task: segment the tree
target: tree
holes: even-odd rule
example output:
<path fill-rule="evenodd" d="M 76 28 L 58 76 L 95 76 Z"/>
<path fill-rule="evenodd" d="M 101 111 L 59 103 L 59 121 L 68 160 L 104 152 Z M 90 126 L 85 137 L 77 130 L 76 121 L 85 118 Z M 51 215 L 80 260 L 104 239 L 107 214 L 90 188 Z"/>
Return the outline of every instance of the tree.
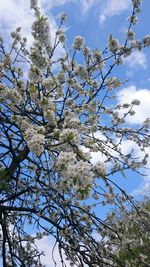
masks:
<path fill-rule="evenodd" d="M 127 127 L 125 121 L 126 117 L 134 114 L 134 106 L 141 103 L 136 98 L 132 103 L 116 104 L 115 98 L 115 89 L 124 84 L 119 78 L 112 75 L 114 69 L 119 67 L 123 60 L 135 50 L 150 46 L 150 35 L 145 36 L 141 41 L 135 40 L 132 26 L 136 23 L 140 5 L 140 0 L 133 0 L 133 9 L 129 21 L 129 25 L 124 43 L 120 45 L 119 40 L 110 35 L 106 48 L 102 51 L 97 49 L 93 51 L 86 46 L 85 39 L 79 35 L 75 37 L 70 51 L 65 44 L 65 34 L 62 26 L 66 18 L 63 13 L 53 45 L 50 39 L 50 29 L 47 18 L 42 15 L 36 0 L 31 0 L 31 7 L 35 14 L 35 21 L 32 26 L 33 45 L 29 50 L 26 38 L 22 38 L 19 28 L 11 33 L 12 43 L 7 50 L 2 37 L 0 41 L 1 62 L 0 67 L 0 102 L 1 155 L 0 177 L 1 181 L 0 190 L 0 212 L 2 260 L 4 266 L 43 266 L 40 260 L 41 253 L 37 251 L 36 240 L 47 234 L 54 237 L 58 246 L 62 266 L 65 266 L 65 257 L 69 260 L 71 266 L 123 266 L 127 266 L 114 253 L 115 244 L 108 242 L 108 237 L 113 236 L 121 243 L 120 234 L 113 224 L 111 225 L 108 220 L 104 220 L 97 216 L 93 207 L 112 204 L 123 210 L 129 201 L 136 208 L 133 199 L 113 180 L 117 172 L 126 177 L 128 169 L 137 172 L 146 164 L 148 156 L 144 149 L 149 145 L 149 119 L 146 119 L 140 127 Z M 129 154 L 123 153 L 122 144 L 126 140 L 130 140 L 138 145 L 143 152 L 143 156 L 140 160 L 135 157 L 133 149 Z M 99 152 L 104 156 L 104 163 L 101 159 L 96 164 L 92 164 L 91 152 Z M 56 61 L 55 56 L 58 45 L 64 50 L 63 56 Z M 94 236 L 95 232 L 100 236 L 98 241 Z M 29 75 L 25 75 L 28 68 Z"/>
<path fill-rule="evenodd" d="M 138 213 L 134 210 L 130 209 L 128 212 L 124 211 L 119 215 L 114 211 L 107 215 L 109 220 L 110 220 L 110 224 L 114 223 L 115 227 L 118 231 L 120 233 L 121 241 L 116 243 L 116 253 L 118 254 L 118 258 L 121 262 L 127 264 L 124 266 L 135 266 L 140 267 L 145 266 L 149 266 L 150 260 L 150 203 L 148 199 L 145 200 L 138 203 Z M 114 243 L 114 238 L 109 241 Z"/>

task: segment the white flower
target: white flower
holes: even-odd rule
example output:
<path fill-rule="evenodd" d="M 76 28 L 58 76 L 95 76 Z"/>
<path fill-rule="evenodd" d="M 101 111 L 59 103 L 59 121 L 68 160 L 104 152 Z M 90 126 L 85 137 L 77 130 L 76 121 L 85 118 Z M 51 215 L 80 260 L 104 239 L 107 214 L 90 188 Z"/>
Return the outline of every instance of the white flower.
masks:
<path fill-rule="evenodd" d="M 38 82 L 40 80 L 41 76 L 41 74 L 38 68 L 34 65 L 32 65 L 29 71 L 29 79 L 34 82 Z"/>
<path fill-rule="evenodd" d="M 97 61 L 101 61 L 103 59 L 102 54 L 102 52 L 97 49 L 96 50 L 95 49 L 93 53 Z"/>
<path fill-rule="evenodd" d="M 29 128 L 30 127 L 30 123 L 28 122 L 26 118 L 24 118 L 21 116 L 17 116 L 16 121 L 17 124 L 20 128 L 22 132 L 23 130 L 23 132 Z"/>
<path fill-rule="evenodd" d="M 54 111 L 55 111 L 55 105 L 54 104 L 49 97 L 41 96 L 41 99 L 39 104 L 41 108 L 42 108 L 44 112 L 48 110 L 48 109 Z"/>
<path fill-rule="evenodd" d="M 79 50 L 84 47 L 85 41 L 85 39 L 81 36 L 76 36 L 74 39 L 73 44 L 73 48 Z"/>
<path fill-rule="evenodd" d="M 37 156 L 40 156 L 43 152 L 44 150 L 45 138 L 43 134 L 37 134 L 33 136 L 31 140 L 28 141 L 28 145 L 30 150 L 34 152 Z"/>
<path fill-rule="evenodd" d="M 44 115 L 45 119 L 47 119 L 49 121 L 50 125 L 55 126 L 56 126 L 56 123 L 55 114 L 51 109 L 47 109 L 49 110 L 45 111 Z"/>
<path fill-rule="evenodd" d="M 106 166 L 104 165 L 105 164 L 99 161 L 95 164 L 94 169 L 94 171 L 99 175 L 101 176 L 99 177 L 105 177 L 106 173 Z"/>
<path fill-rule="evenodd" d="M 90 48 L 86 47 L 85 46 L 83 50 L 83 54 L 85 57 L 89 56 L 91 51 Z"/>
<path fill-rule="evenodd" d="M 45 137 L 44 132 L 45 134 L 45 128 L 43 126 L 29 125 L 31 126 L 27 128 L 24 133 L 24 138 L 27 142 L 29 149 L 34 152 L 37 156 L 40 156 L 43 151 L 44 151 Z M 21 127 L 22 129 L 22 124 Z M 25 124 L 26 126 L 26 123 Z"/>
<path fill-rule="evenodd" d="M 65 72 L 61 71 L 63 72 L 60 72 L 57 76 L 57 78 L 60 83 L 65 81 Z"/>
<path fill-rule="evenodd" d="M 59 41 L 63 43 L 63 41 L 64 43 L 66 38 L 65 34 L 60 34 L 59 37 Z"/>
<path fill-rule="evenodd" d="M 19 105 L 22 101 L 22 97 L 20 93 L 15 89 L 14 89 L 7 87 L 2 91 L 1 95 L 6 98 L 6 101 L 7 99 L 9 103 L 11 102 L 12 104 Z"/>
<path fill-rule="evenodd" d="M 134 40 L 135 34 L 133 31 L 129 30 L 127 33 L 127 38 L 130 40 Z"/>
<path fill-rule="evenodd" d="M 130 45 L 131 43 L 132 48 L 136 48 L 140 50 L 139 51 L 141 50 L 142 46 L 142 42 L 138 40 L 131 40 Z"/>
<path fill-rule="evenodd" d="M 46 18 L 42 16 L 43 17 L 41 17 L 35 21 L 32 25 L 32 34 L 35 39 L 36 40 L 40 42 L 42 44 L 47 45 L 45 46 L 50 45 L 50 29 L 49 24 L 47 20 L 47 18 Z"/>
<path fill-rule="evenodd" d="M 30 4 L 31 8 L 36 9 L 37 8 L 38 0 L 30 0 Z"/>
<path fill-rule="evenodd" d="M 15 31 L 13 32 L 11 32 L 11 36 L 14 40 L 15 38 L 15 41 L 21 41 L 21 36 L 19 32 Z"/>
<path fill-rule="evenodd" d="M 33 137 L 35 135 L 42 134 L 42 136 L 45 132 L 45 128 L 42 126 L 35 125 L 31 125 L 25 130 L 24 135 L 24 137 L 26 141 L 30 141 Z"/>
<path fill-rule="evenodd" d="M 150 46 L 150 34 L 148 34 L 148 36 L 147 34 L 143 40 L 144 45 L 146 46 Z"/>
<path fill-rule="evenodd" d="M 107 78 L 106 81 L 107 85 L 110 89 L 114 89 L 120 86 L 121 84 L 120 80 L 116 77 L 111 77 L 113 78 Z"/>
<path fill-rule="evenodd" d="M 67 169 L 64 174 L 67 179 L 69 179 L 73 180 L 73 184 L 78 188 L 81 189 L 85 189 L 86 187 L 91 185 L 94 177 L 94 174 L 91 167 L 91 164 L 82 160 L 81 160 L 74 164 L 73 165 L 71 161 L 70 164 L 67 165 Z"/>
<path fill-rule="evenodd" d="M 61 13 L 61 19 L 62 21 L 66 21 L 67 19 L 67 15 L 65 13 Z"/>
<path fill-rule="evenodd" d="M 24 137 L 26 141 L 30 141 L 34 135 L 36 135 L 37 132 L 36 131 L 34 127 L 31 126 L 25 130 Z"/>
<path fill-rule="evenodd" d="M 150 127 L 150 118 L 147 118 L 143 123 L 143 127 L 147 129 Z"/>
<path fill-rule="evenodd" d="M 67 168 L 69 162 L 72 162 L 72 164 L 76 162 L 77 161 L 76 156 L 76 155 L 73 151 L 63 152 L 61 151 L 58 157 L 57 156 L 56 166 L 58 169 L 62 169 Z"/>
<path fill-rule="evenodd" d="M 12 59 L 10 55 L 8 54 L 6 54 L 4 60 L 3 64 L 4 62 L 4 66 L 8 66 L 11 65 L 12 61 Z"/>
<path fill-rule="evenodd" d="M 116 50 L 118 50 L 120 46 L 119 41 L 118 39 L 112 38 L 112 37 L 111 35 L 108 41 L 108 45 L 111 52 L 114 53 L 118 51 Z"/>
<path fill-rule="evenodd" d="M 109 204 L 113 204 L 115 200 L 114 194 L 112 193 L 106 193 L 105 196 Z"/>
<path fill-rule="evenodd" d="M 76 129 L 72 129 L 66 128 L 67 129 L 63 129 L 60 135 L 60 142 L 67 142 L 72 144 L 76 144 L 76 145 L 80 143 L 80 137 L 78 131 Z"/>
<path fill-rule="evenodd" d="M 69 128 L 73 128 L 78 129 L 79 128 L 81 123 L 79 118 L 73 114 L 71 111 L 66 117 L 64 122 L 64 126 Z"/>
<path fill-rule="evenodd" d="M 33 64 L 34 65 L 38 68 L 36 69 L 41 69 L 45 68 L 48 62 L 46 56 L 45 58 L 45 54 L 40 52 L 40 49 L 37 47 L 32 47 L 31 50 L 30 54 L 30 58 Z"/>
<path fill-rule="evenodd" d="M 140 105 L 140 100 L 136 99 L 135 99 L 133 100 L 132 100 L 131 104 L 134 105 Z"/>
<path fill-rule="evenodd" d="M 141 0 L 132 0 L 134 6 L 138 8 L 141 3 Z"/>
<path fill-rule="evenodd" d="M 87 79 L 88 75 L 87 71 L 83 65 L 78 65 L 76 69 L 75 70 L 77 75 L 79 75 L 80 79 L 85 80 L 83 79 Z"/>

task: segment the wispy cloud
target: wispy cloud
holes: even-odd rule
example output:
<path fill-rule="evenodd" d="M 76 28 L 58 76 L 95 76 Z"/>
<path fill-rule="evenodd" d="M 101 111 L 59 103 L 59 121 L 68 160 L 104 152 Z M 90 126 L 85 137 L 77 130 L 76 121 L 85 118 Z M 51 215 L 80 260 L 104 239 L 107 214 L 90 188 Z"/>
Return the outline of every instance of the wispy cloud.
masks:
<path fill-rule="evenodd" d="M 30 0 L 24 0 L 26 1 L 18 0 L 6 0 L 4 1 L 0 1 L 0 28 L 1 34 L 5 37 L 9 36 L 11 31 L 14 31 L 17 27 L 21 27 L 22 29 L 22 35 L 27 37 L 30 44 L 32 40 L 31 33 L 31 26 L 34 20 L 34 17 L 33 12 L 30 8 Z M 44 0 L 40 0 L 39 3 L 44 13 L 48 12 L 49 10 L 52 6 L 52 1 Z M 56 23 L 54 16 L 49 12 L 50 25 L 51 31 L 51 33 L 53 36 L 57 26 Z M 59 2 L 66 2 L 64 1 L 55 1 L 59 4 L 61 3 Z"/>
<path fill-rule="evenodd" d="M 15 30 L 18 27 L 22 27 L 22 34 L 28 38 L 29 42 L 31 42 L 31 31 L 30 27 L 34 19 L 34 18 L 31 11 L 29 7 L 30 6 L 29 1 L 30 0 L 25 0 L 23 5 L 23 1 L 21 0 L 7 0 L 3 1 L 0 1 L 0 34 L 6 38 L 10 35 L 10 32 Z"/>
<path fill-rule="evenodd" d="M 143 67 L 141 68 L 146 69 L 147 67 L 147 61 L 146 54 L 142 51 L 141 51 L 135 50 L 137 51 L 133 51 L 131 55 L 128 57 L 124 59 L 124 63 L 129 67 L 133 69 L 134 69 L 138 67 Z"/>
<path fill-rule="evenodd" d="M 130 7 L 131 3 L 131 1 L 129 0 L 106 0 L 102 7 L 102 9 L 101 9 L 99 18 L 100 24 L 103 24 L 107 18 L 107 17 L 111 17 L 117 15 L 119 15 Z"/>
<path fill-rule="evenodd" d="M 47 11 L 54 7 L 58 6 L 62 6 L 70 2 L 75 2 L 76 4 L 76 0 L 54 0 L 56 1 L 52 0 L 39 0 L 40 3 L 44 10 Z"/>
<path fill-rule="evenodd" d="M 45 255 L 41 256 L 42 265 L 43 263 L 45 267 L 54 267 L 56 266 L 55 262 L 57 263 L 57 267 L 61 267 L 62 266 L 61 259 L 59 254 L 59 250 L 57 244 L 55 247 L 55 242 L 54 238 L 53 238 L 46 236 L 41 239 L 36 241 L 36 244 L 38 248 L 39 252 L 44 252 L 44 254 Z M 64 266 L 68 267 L 70 266 L 68 262 L 64 259 L 67 258 L 63 255 L 64 260 L 66 265 Z M 53 254 L 53 258 L 52 256 Z"/>
<path fill-rule="evenodd" d="M 102 3 L 101 2 L 101 0 L 80 0 L 81 4 L 81 9 L 84 14 L 88 12 L 94 5 Z"/>

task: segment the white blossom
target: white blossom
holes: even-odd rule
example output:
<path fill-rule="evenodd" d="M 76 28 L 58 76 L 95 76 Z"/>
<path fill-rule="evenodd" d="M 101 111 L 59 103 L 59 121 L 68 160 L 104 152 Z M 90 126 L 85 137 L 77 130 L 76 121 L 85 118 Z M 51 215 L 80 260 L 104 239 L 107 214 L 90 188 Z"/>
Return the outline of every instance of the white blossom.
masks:
<path fill-rule="evenodd" d="M 80 136 L 77 130 L 76 129 L 72 129 L 66 128 L 67 129 L 63 129 L 60 135 L 60 142 L 65 142 L 78 145 L 80 142 Z"/>
<path fill-rule="evenodd" d="M 45 138 L 43 134 L 35 134 L 35 136 L 34 134 L 30 140 L 28 140 L 28 145 L 31 151 L 32 151 L 38 156 L 40 156 L 43 152 L 44 150 Z"/>
<path fill-rule="evenodd" d="M 79 50 L 83 48 L 85 43 L 85 39 L 81 36 L 76 36 L 74 39 L 73 44 L 73 48 Z"/>
<path fill-rule="evenodd" d="M 134 100 L 133 99 L 131 103 L 133 104 L 131 105 L 140 105 L 140 100 L 136 99 L 135 99 Z"/>
<path fill-rule="evenodd" d="M 149 45 L 150 47 L 150 34 L 149 34 L 145 36 L 143 40 L 144 45 L 148 47 Z"/>
<path fill-rule="evenodd" d="M 116 77 L 111 77 L 113 78 L 107 78 L 106 81 L 107 86 L 111 89 L 114 89 L 120 86 L 121 84 L 120 80 Z"/>
<path fill-rule="evenodd" d="M 117 52 L 117 51 L 120 47 L 119 40 L 115 38 L 114 39 L 111 35 L 110 38 L 108 40 L 108 45 L 111 52 L 113 53 Z"/>
<path fill-rule="evenodd" d="M 87 79 L 88 75 L 87 71 L 83 65 L 78 65 L 76 69 L 75 70 L 76 74 L 79 75 L 80 79 L 85 80 L 83 79 Z"/>
<path fill-rule="evenodd" d="M 59 41 L 63 43 L 65 42 L 66 38 L 65 33 L 64 35 L 63 33 L 59 35 Z"/>
<path fill-rule="evenodd" d="M 106 167 L 104 163 L 99 161 L 98 160 L 94 167 L 94 172 L 95 170 L 97 174 L 101 177 L 105 177 L 106 173 Z"/>

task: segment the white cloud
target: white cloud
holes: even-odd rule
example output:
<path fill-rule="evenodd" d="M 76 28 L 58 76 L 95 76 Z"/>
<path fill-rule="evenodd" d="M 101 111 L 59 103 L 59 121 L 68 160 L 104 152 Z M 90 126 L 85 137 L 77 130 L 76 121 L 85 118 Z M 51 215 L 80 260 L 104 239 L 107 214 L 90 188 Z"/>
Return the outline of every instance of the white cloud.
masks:
<path fill-rule="evenodd" d="M 17 27 L 21 27 L 21 34 L 23 37 L 27 37 L 28 42 L 27 43 L 28 47 L 32 46 L 33 40 L 31 33 L 31 26 L 34 20 L 35 19 L 33 10 L 30 9 L 30 0 L 23 0 L 25 1 L 19 0 L 6 0 L 4 1 L 0 1 L 0 32 L 6 42 L 7 39 L 7 43 L 10 43 L 10 33 L 15 30 L 16 30 Z M 50 24 L 50 30 L 51 40 L 53 44 L 53 42 L 55 37 L 55 33 L 57 28 L 57 24 L 55 18 L 49 10 L 53 5 L 53 1 L 44 0 L 40 0 L 39 2 L 41 6 L 42 11 L 45 15 L 48 11 L 48 15 Z M 62 45 L 59 45 L 56 49 L 54 58 L 55 60 L 63 55 L 63 52 Z M 69 0 L 60 1 L 55 1 L 55 5 L 58 5 L 63 4 Z"/>
<path fill-rule="evenodd" d="M 31 43 L 31 31 L 30 27 L 34 19 L 31 11 L 29 7 L 29 0 L 21 1 L 23 0 L 6 0 L 4 1 L 0 1 L 0 29 L 2 36 L 3 34 L 6 39 L 10 33 L 10 32 L 15 30 L 16 28 L 21 26 L 22 28 L 22 32 L 23 36 L 26 36 L 29 40 Z"/>
<path fill-rule="evenodd" d="M 149 175 L 145 177 L 144 178 L 143 180 L 137 188 L 138 189 L 135 189 L 132 193 L 133 197 L 134 195 L 135 197 L 140 195 L 141 196 L 149 196 L 150 192 L 150 175 Z"/>
<path fill-rule="evenodd" d="M 126 120 L 128 123 L 133 124 L 142 124 L 142 123 L 146 118 L 150 117 L 150 106 L 149 102 L 150 96 L 150 90 L 146 89 L 138 89 L 134 86 L 133 85 L 125 88 L 118 93 L 118 102 L 121 103 L 128 103 L 132 102 L 133 99 L 138 99 L 140 100 L 140 104 L 139 106 L 135 106 L 134 109 L 136 113 L 134 116 L 128 116 Z M 135 196 L 143 194 L 149 194 L 150 192 L 150 157 L 149 157 L 147 162 L 146 169 L 142 169 L 145 176 L 142 176 L 142 180 L 140 184 L 132 193 Z M 134 155 L 137 157 L 141 158 L 143 157 L 143 153 L 138 146 L 131 141 L 127 140 L 123 142 L 122 143 L 121 147 L 124 153 L 129 153 L 133 148 L 134 150 Z M 146 153 L 150 154 L 150 148 L 145 148 Z"/>
<path fill-rule="evenodd" d="M 138 99 L 140 100 L 140 105 L 138 106 L 134 106 L 133 110 L 136 112 L 134 116 L 127 116 L 126 120 L 128 123 L 135 124 L 141 124 L 146 118 L 150 117 L 150 102 L 149 104 L 150 96 L 150 90 L 146 89 L 137 89 L 135 86 L 131 85 L 119 91 L 118 96 L 118 102 L 122 104 L 123 103 L 129 103 L 133 101 L 131 100 Z"/>
<path fill-rule="evenodd" d="M 76 0 L 54 0 L 56 1 L 52 0 L 39 0 L 39 2 L 40 2 L 42 6 L 45 11 L 45 12 L 56 6 L 62 6 L 66 4 L 67 3 L 72 2 L 76 2 Z"/>
<path fill-rule="evenodd" d="M 106 0 L 104 5 L 101 10 L 99 20 L 101 25 L 102 24 L 103 24 L 107 17 L 111 17 L 115 15 L 119 15 L 124 11 L 128 9 L 131 5 L 131 1 L 129 0 Z"/>
<path fill-rule="evenodd" d="M 54 238 L 51 238 L 47 236 L 46 236 L 41 239 L 36 241 L 36 244 L 38 248 L 39 252 L 44 252 L 44 254 L 45 255 L 41 256 L 42 265 L 43 264 L 47 267 L 56 267 L 55 262 L 57 263 L 57 267 L 61 267 L 62 266 L 61 261 L 61 257 L 60 259 L 59 252 L 57 244 L 54 249 L 55 242 Z M 67 267 L 71 266 L 65 261 L 66 266 Z M 53 262 L 52 256 L 52 252 L 53 254 L 54 261 Z M 65 256 L 64 255 L 64 260 L 65 260 Z"/>
<path fill-rule="evenodd" d="M 132 195 L 135 196 L 140 196 L 138 195 L 144 196 L 148 196 L 150 195 L 150 148 L 146 148 L 146 152 L 147 154 L 148 152 L 149 156 L 147 163 L 146 168 L 143 173 L 145 174 L 142 176 L 142 180 L 138 187 L 132 192 Z"/>
<path fill-rule="evenodd" d="M 30 0 L 23 0 L 25 1 L 19 0 L 6 0 L 4 1 L 0 1 L 0 28 L 1 32 L 4 36 L 5 38 L 12 31 L 14 31 L 17 27 L 21 27 L 22 29 L 22 35 L 28 37 L 30 44 L 32 39 L 31 34 L 31 26 L 34 20 L 34 13 L 30 8 Z M 44 13 L 47 13 L 52 6 L 53 6 L 53 2 L 52 1 L 44 0 L 40 0 L 39 2 Z M 55 19 L 50 12 L 49 15 L 50 27 L 52 36 L 53 36 L 57 26 L 56 23 Z M 55 1 L 55 4 L 62 4 L 67 1 Z"/>
<path fill-rule="evenodd" d="M 88 12 L 91 8 L 92 7 L 96 4 L 98 4 L 96 3 L 100 4 L 101 0 L 81 0 L 81 7 L 82 11 L 84 14 Z"/>
<path fill-rule="evenodd" d="M 135 69 L 137 67 L 143 67 L 141 68 L 146 69 L 147 67 L 147 61 L 146 54 L 144 52 L 136 50 L 137 51 L 132 52 L 132 53 L 129 57 L 125 58 L 124 59 L 124 63 L 129 67 Z"/>

